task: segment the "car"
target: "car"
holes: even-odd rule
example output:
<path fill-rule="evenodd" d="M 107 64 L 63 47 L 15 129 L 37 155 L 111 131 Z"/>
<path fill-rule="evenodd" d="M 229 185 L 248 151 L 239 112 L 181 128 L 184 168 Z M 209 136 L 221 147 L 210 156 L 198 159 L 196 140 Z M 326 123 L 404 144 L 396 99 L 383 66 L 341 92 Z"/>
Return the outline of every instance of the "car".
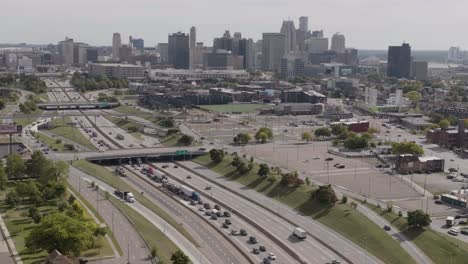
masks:
<path fill-rule="evenodd" d="M 178 165 L 174 165 L 173 168 L 178 168 Z"/>
<path fill-rule="evenodd" d="M 341 164 L 336 167 L 340 169 L 346 168 L 344 167 L 346 166 Z"/>
<path fill-rule="evenodd" d="M 448 234 L 455 236 L 458 236 L 459 232 L 458 229 L 454 228 L 451 228 L 448 232 Z"/>
<path fill-rule="evenodd" d="M 187 175 L 186 177 L 187 179 L 191 179 L 193 177 L 191 175 Z"/>
<path fill-rule="evenodd" d="M 212 220 L 216 220 L 219 218 L 215 215 L 217 214 L 212 214 L 211 217 Z"/>
<path fill-rule="evenodd" d="M 257 244 L 258 241 L 257 241 L 256 237 L 252 236 L 250 236 L 249 239 L 249 243 L 253 244 Z"/>
<path fill-rule="evenodd" d="M 227 229 L 229 226 L 228 224 L 224 223 L 223 222 L 222 227 Z"/>
<path fill-rule="evenodd" d="M 209 211 L 205 211 L 205 215 L 207 216 L 211 216 L 211 212 Z"/>
<path fill-rule="evenodd" d="M 211 207 L 209 203 L 205 203 L 203 206 L 204 208 L 208 210 L 212 208 Z"/>
<path fill-rule="evenodd" d="M 215 206 L 214 204 L 214 209 L 219 210 L 221 210 L 221 207 L 220 206 L 216 204 Z"/>
<path fill-rule="evenodd" d="M 389 225 L 385 225 L 384 228 L 384 230 L 389 231 L 391 230 L 391 227 Z"/>
<path fill-rule="evenodd" d="M 445 178 L 449 179 L 453 179 L 456 177 L 452 175 L 447 175 L 447 177 Z"/>
<path fill-rule="evenodd" d="M 271 264 L 271 262 L 269 258 L 267 257 L 265 257 L 262 262 L 262 264 Z"/>
<path fill-rule="evenodd" d="M 203 207 L 201 207 L 200 206 L 199 211 L 203 212 L 207 210 Z"/>
<path fill-rule="evenodd" d="M 438 204 L 443 204 L 443 201 L 439 200 L 435 200 L 435 203 Z"/>
<path fill-rule="evenodd" d="M 202 203 L 203 205 L 203 201 L 200 199 L 196 202 L 201 205 Z"/>
<path fill-rule="evenodd" d="M 313 157 L 313 160 L 319 160 L 321 158 L 319 157 L 315 156 L 317 157 Z"/>
<path fill-rule="evenodd" d="M 240 229 L 239 233 L 241 234 L 239 235 L 246 236 L 247 235 L 247 231 L 243 229 Z"/>
<path fill-rule="evenodd" d="M 383 168 L 383 165 L 382 164 L 378 164 L 377 166 L 376 164 L 376 168 Z"/>
<path fill-rule="evenodd" d="M 468 230 L 467 229 L 463 229 L 459 232 L 464 235 L 468 235 Z"/>
<path fill-rule="evenodd" d="M 190 201 L 190 205 L 194 206 L 195 205 L 197 204 L 196 201 L 192 200 Z"/>
<path fill-rule="evenodd" d="M 383 168 L 390 168 L 392 166 L 388 165 L 384 165 Z"/>
<path fill-rule="evenodd" d="M 224 217 L 230 217 L 231 216 L 230 212 L 226 211 L 224 211 Z"/>
<path fill-rule="evenodd" d="M 199 151 L 206 151 L 206 148 L 199 148 Z"/>
<path fill-rule="evenodd" d="M 454 217 L 455 219 L 459 219 L 462 218 L 462 215 L 455 215 Z"/>
<path fill-rule="evenodd" d="M 161 166 L 163 167 L 161 168 L 168 168 L 169 166 L 165 164 Z"/>
<path fill-rule="evenodd" d="M 234 229 L 233 229 L 231 231 L 231 235 L 236 236 L 240 233 L 236 230 Z"/>
<path fill-rule="evenodd" d="M 330 157 L 329 157 L 324 160 L 326 161 L 332 161 L 334 159 Z"/>
<path fill-rule="evenodd" d="M 459 220 L 459 225 L 466 225 L 467 223 L 467 221 L 465 220 L 461 220 L 460 222 Z"/>
<path fill-rule="evenodd" d="M 259 250 L 263 252 L 267 251 L 266 250 L 265 246 L 261 245 L 263 246 L 259 246 Z"/>
<path fill-rule="evenodd" d="M 270 260 L 275 260 L 276 258 L 275 254 L 274 254 L 271 252 L 269 252 L 268 257 Z"/>
<path fill-rule="evenodd" d="M 223 215 L 221 211 L 217 211 L 219 212 L 216 212 L 217 217 L 222 217 Z"/>
<path fill-rule="evenodd" d="M 254 253 L 252 254 L 256 254 L 256 255 L 260 253 L 260 250 L 256 248 L 253 248 L 252 252 Z"/>
<path fill-rule="evenodd" d="M 337 163 L 332 166 L 336 167 L 341 166 L 339 165 L 341 164 Z"/>
<path fill-rule="evenodd" d="M 330 263 L 333 264 L 340 264 L 341 262 L 337 260 L 334 260 Z"/>
<path fill-rule="evenodd" d="M 207 186 L 206 185 L 205 190 L 211 190 L 211 186 Z"/>
<path fill-rule="evenodd" d="M 230 219 L 225 219 L 225 223 L 228 225 L 231 225 L 232 223 Z"/>

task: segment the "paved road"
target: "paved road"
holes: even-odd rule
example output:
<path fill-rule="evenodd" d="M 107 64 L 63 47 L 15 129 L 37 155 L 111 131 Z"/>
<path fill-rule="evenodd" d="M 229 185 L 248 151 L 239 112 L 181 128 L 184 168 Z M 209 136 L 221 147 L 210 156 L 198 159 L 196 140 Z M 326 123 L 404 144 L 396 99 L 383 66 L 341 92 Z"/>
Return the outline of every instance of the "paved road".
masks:
<path fill-rule="evenodd" d="M 203 263 L 212 263 L 198 249 L 172 226 L 163 219 L 147 208 L 137 201 L 136 201 L 130 205 L 134 210 L 145 218 L 160 230 L 164 230 L 164 234 L 172 241 L 191 259 L 194 264 Z M 82 176 L 90 181 L 94 181 L 100 188 L 113 194 L 115 190 L 115 188 L 100 180 L 92 176 L 82 173 Z M 80 171 L 72 167 L 71 171 Z"/>
<path fill-rule="evenodd" d="M 107 200 L 101 195 L 98 196 L 99 202 L 98 208 L 99 213 L 103 218 L 109 228 L 114 231 L 115 238 L 121 247 L 124 255 L 119 258 L 100 261 L 96 263 L 116 263 L 123 264 L 127 262 L 128 258 L 128 252 L 130 252 L 130 259 L 131 263 L 143 263 L 148 264 L 152 262 L 146 257 L 150 255 L 149 250 L 141 237 L 133 226 L 128 220 L 111 202 Z M 71 166 L 68 181 L 74 188 L 76 190 L 80 190 L 81 195 L 96 209 L 96 192 L 89 188 L 89 183 L 84 180 L 94 178 Z M 81 178 L 81 184 L 79 182 Z"/>
<path fill-rule="evenodd" d="M 156 188 L 156 183 L 152 186 L 139 177 L 148 177 L 145 175 L 141 174 L 141 172 L 135 169 L 130 169 L 130 166 L 126 166 L 131 172 L 128 177 L 122 178 L 129 184 L 136 189 L 144 192 L 146 197 L 151 201 L 156 204 L 173 217 L 179 222 L 183 223 L 184 226 L 190 233 L 201 245 L 201 251 L 214 263 L 245 263 L 246 259 L 218 233 L 210 226 L 198 217 L 185 205 L 167 196 L 173 196 L 173 194 L 167 192 L 163 193 L 164 189 Z M 176 200 L 180 200 L 181 199 L 175 195 Z"/>
<path fill-rule="evenodd" d="M 288 247 L 298 254 L 301 258 L 309 263 L 324 263 L 336 259 L 341 259 L 337 255 L 321 244 L 310 238 L 300 242 L 291 234 L 296 226 L 291 224 L 268 211 L 225 189 L 217 187 L 213 187 L 209 194 L 224 203 L 236 211 L 241 213 L 264 228 L 270 233 L 274 235 Z M 191 175 L 193 179 L 187 180 L 191 185 L 201 190 L 208 186 L 212 186 L 212 184 L 189 171 L 182 168 L 175 168 L 171 167 L 164 170 L 184 181 L 187 175 Z M 206 175 L 211 172 L 207 169 L 201 172 Z M 274 206 L 274 210 L 280 210 L 283 215 L 283 210 Z M 245 186 L 239 186 L 239 188 L 246 189 Z M 295 215 L 289 219 L 294 219 L 297 214 L 293 214 Z M 201 166 L 195 165 L 196 169 Z M 226 182 L 222 183 L 227 187 Z M 258 200 L 258 197 L 253 198 Z M 188 162 L 192 164 L 196 163 Z"/>

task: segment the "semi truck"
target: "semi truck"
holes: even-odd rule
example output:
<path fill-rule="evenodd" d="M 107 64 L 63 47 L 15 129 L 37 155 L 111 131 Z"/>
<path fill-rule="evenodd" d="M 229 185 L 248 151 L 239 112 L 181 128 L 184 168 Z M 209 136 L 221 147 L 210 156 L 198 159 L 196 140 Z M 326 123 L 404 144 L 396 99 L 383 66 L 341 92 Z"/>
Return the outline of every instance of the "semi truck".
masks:
<path fill-rule="evenodd" d="M 299 227 L 296 227 L 293 232 L 293 235 L 297 237 L 299 239 L 304 240 L 307 236 L 307 235 L 306 231 Z"/>
<path fill-rule="evenodd" d="M 201 197 L 200 197 L 199 193 L 188 187 L 183 185 L 180 185 L 179 188 L 182 193 L 186 196 L 196 201 L 200 200 Z"/>
<path fill-rule="evenodd" d="M 117 167 L 115 171 L 117 171 L 115 172 L 121 176 L 126 177 L 127 175 L 127 174 L 123 167 L 119 166 L 120 167 Z"/>
<path fill-rule="evenodd" d="M 114 191 L 115 195 L 124 200 L 130 203 L 134 203 L 135 202 L 134 195 L 130 192 L 122 191 L 118 190 L 116 190 Z"/>

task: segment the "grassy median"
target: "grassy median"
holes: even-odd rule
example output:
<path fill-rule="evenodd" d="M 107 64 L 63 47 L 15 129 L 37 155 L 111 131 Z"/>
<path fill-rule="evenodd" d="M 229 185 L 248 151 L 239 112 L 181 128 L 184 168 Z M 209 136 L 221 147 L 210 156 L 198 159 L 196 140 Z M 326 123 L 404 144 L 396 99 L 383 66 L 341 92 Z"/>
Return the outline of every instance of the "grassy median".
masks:
<path fill-rule="evenodd" d="M 79 129 L 75 127 L 71 124 L 72 122 L 70 118 L 69 117 L 66 117 L 62 118 L 57 118 L 52 121 L 52 124 L 56 126 L 50 130 L 50 132 L 68 139 L 81 145 L 87 148 L 92 150 L 96 150 L 97 148 L 81 133 Z"/>
<path fill-rule="evenodd" d="M 110 171 L 103 167 L 89 162 L 84 160 L 78 160 L 73 163 L 73 165 L 87 173 L 103 181 L 117 189 L 122 190 L 131 191 L 134 195 L 136 200 L 159 216 L 175 228 L 179 232 L 184 236 L 196 246 L 198 247 L 198 244 L 188 232 L 170 215 L 148 199 L 138 191 L 133 188 L 128 184 Z"/>
<path fill-rule="evenodd" d="M 400 217 L 396 214 L 384 211 L 376 206 L 368 204 L 365 205 L 389 221 L 392 225 L 400 230 L 406 237 L 420 248 L 433 262 L 442 264 L 447 263 L 466 263 L 468 259 L 468 243 L 459 240 L 428 228 L 416 229 L 409 228 L 406 218 Z"/>
<path fill-rule="evenodd" d="M 334 230 L 366 250 L 386 263 L 398 264 L 415 263 L 409 254 L 392 238 L 380 227 L 367 218 L 362 214 L 356 211 L 349 206 L 344 204 L 337 204 L 333 206 L 328 206 L 317 202 L 311 198 L 312 193 L 318 188 L 315 186 L 306 186 L 295 187 L 280 185 L 280 175 L 273 175 L 266 177 L 260 177 L 256 174 L 258 170 L 258 164 L 250 171 L 244 174 L 238 173 L 236 168 L 230 164 L 232 160 L 231 156 L 226 157 L 223 162 L 217 164 L 213 164 L 208 154 L 195 159 L 195 162 L 207 167 L 224 176 L 236 181 L 283 203 L 316 220 Z"/>

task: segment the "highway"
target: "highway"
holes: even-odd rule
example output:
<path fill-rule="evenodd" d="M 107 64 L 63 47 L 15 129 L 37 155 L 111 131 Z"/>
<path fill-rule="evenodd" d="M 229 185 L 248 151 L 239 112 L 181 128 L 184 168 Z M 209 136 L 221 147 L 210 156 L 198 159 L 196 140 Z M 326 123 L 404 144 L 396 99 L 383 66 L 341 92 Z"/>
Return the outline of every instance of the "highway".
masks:
<path fill-rule="evenodd" d="M 247 260 L 229 243 L 213 228 L 220 228 L 220 225 L 213 226 L 213 221 L 208 220 L 209 224 L 196 215 L 198 206 L 194 207 L 190 207 L 187 202 L 163 188 L 158 184 L 149 179 L 146 175 L 142 174 L 138 169 L 134 169 L 129 166 L 124 167 L 130 172 L 128 177 L 122 178 L 133 187 L 144 192 L 147 197 L 159 206 L 165 211 L 171 214 L 177 221 L 182 223 L 184 226 L 201 245 L 200 250 L 214 263 L 245 263 Z M 147 184 L 149 180 L 152 184 Z M 146 181 L 142 179 L 143 177 Z"/>
<path fill-rule="evenodd" d="M 176 178 L 189 184 L 199 190 L 204 190 L 206 186 L 213 186 L 210 192 L 210 196 L 220 201 L 228 206 L 238 213 L 242 214 L 254 222 L 261 226 L 268 232 L 276 237 L 287 248 L 299 255 L 300 258 L 307 263 L 325 263 L 336 259 L 343 262 L 343 259 L 326 247 L 316 241 L 310 237 L 304 241 L 300 241 L 293 236 L 292 232 L 296 226 L 291 224 L 272 213 L 229 191 L 229 190 L 215 186 L 211 183 L 203 179 L 197 175 L 181 167 L 177 168 L 171 167 L 164 169 L 167 173 Z M 186 179 L 187 175 L 191 175 L 191 179 Z M 162 164 L 155 164 L 159 168 Z M 363 262 L 354 262 L 358 264 Z"/>

